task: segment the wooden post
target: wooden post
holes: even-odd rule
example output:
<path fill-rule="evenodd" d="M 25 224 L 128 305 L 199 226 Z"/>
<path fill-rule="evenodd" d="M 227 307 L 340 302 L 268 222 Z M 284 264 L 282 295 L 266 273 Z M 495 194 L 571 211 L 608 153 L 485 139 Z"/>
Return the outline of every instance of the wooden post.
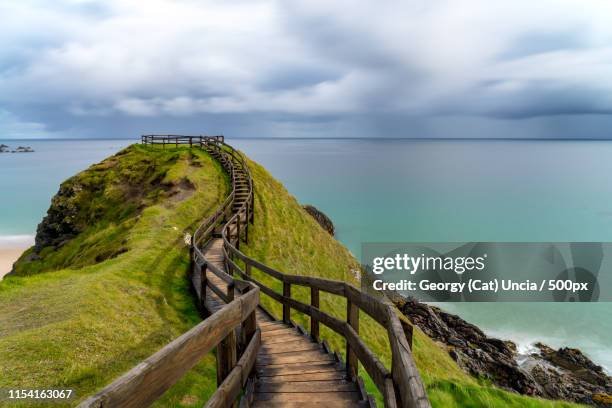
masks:
<path fill-rule="evenodd" d="M 252 267 L 250 262 L 246 261 L 245 262 L 245 274 L 250 277 L 251 275 L 251 269 Z"/>
<path fill-rule="evenodd" d="M 231 330 L 227 337 L 217 345 L 217 351 L 216 355 L 217 359 L 217 385 L 220 386 L 225 379 L 236 365 L 237 357 L 237 348 L 235 330 Z M 235 404 L 230 405 L 235 407 Z"/>
<path fill-rule="evenodd" d="M 192 138 L 190 135 L 189 139 L 189 143 L 191 149 L 192 147 Z"/>
<path fill-rule="evenodd" d="M 207 277 L 206 273 L 207 265 L 205 262 L 204 264 L 200 266 L 200 275 L 201 279 L 200 290 L 200 307 L 203 315 L 206 317 L 208 313 L 206 306 L 206 297 L 207 281 Z"/>
<path fill-rule="evenodd" d="M 411 350 L 412 350 L 413 336 L 413 326 L 407 322 L 403 320 L 399 319 L 402 326 L 406 339 Z"/>
<path fill-rule="evenodd" d="M 283 322 L 286 324 L 291 324 L 291 309 L 289 305 L 290 304 L 287 304 L 283 303 Z M 291 284 L 286 282 L 283 282 L 283 296 L 290 298 L 291 296 Z"/>
<path fill-rule="evenodd" d="M 236 237 L 236 241 L 235 245 L 236 249 L 239 249 L 240 243 L 240 215 L 239 213 L 236 217 L 236 232 L 237 236 Z"/>
<path fill-rule="evenodd" d="M 235 292 L 235 286 L 233 282 L 230 284 L 228 284 L 227 289 L 227 293 L 229 301 L 228 303 L 234 300 Z M 232 274 L 233 276 L 233 273 Z"/>
<path fill-rule="evenodd" d="M 254 189 L 253 185 L 251 185 L 250 200 L 251 205 L 250 220 L 251 224 L 255 223 L 254 222 L 254 206 L 255 208 L 254 199 Z"/>
<path fill-rule="evenodd" d="M 249 203 L 248 200 L 246 205 L 245 222 L 245 238 L 244 242 L 248 244 L 248 239 L 249 221 Z"/>
<path fill-rule="evenodd" d="M 357 356 L 350 346 L 347 340 L 346 351 L 346 364 L 347 374 L 350 379 L 355 378 L 358 374 L 358 360 Z M 350 326 L 354 329 L 357 334 L 359 333 L 359 308 L 347 299 L 347 321 Z"/>
<path fill-rule="evenodd" d="M 217 347 L 217 385 L 219 386 L 229 374 L 236 365 L 237 359 L 237 341 L 236 332 L 233 328 L 228 335 Z M 227 288 L 229 302 L 228 303 L 234 300 L 234 291 L 235 289 L 233 284 L 229 284 Z M 230 407 L 236 407 L 237 403 L 233 403 Z"/>
<path fill-rule="evenodd" d="M 319 342 L 319 321 L 311 315 L 310 320 L 310 331 L 312 339 L 316 342 Z M 319 309 L 319 289 L 315 287 L 310 287 L 311 295 L 311 306 Z"/>
<path fill-rule="evenodd" d="M 245 320 L 243 323 L 243 328 L 242 332 L 243 336 L 243 346 L 245 349 L 249 342 L 252 338 L 257 328 L 256 317 L 255 311 L 253 311 Z M 247 287 L 245 291 L 242 293 L 243 295 L 247 293 L 251 290 L 251 287 Z"/>

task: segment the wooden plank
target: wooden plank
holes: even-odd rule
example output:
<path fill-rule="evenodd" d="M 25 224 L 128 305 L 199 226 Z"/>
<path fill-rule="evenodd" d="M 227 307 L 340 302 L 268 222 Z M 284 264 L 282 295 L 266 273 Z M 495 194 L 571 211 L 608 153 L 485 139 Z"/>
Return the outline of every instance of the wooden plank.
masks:
<path fill-rule="evenodd" d="M 315 342 L 319 342 L 319 322 L 316 318 L 311 315 L 310 320 L 310 334 L 312 338 Z M 319 304 L 320 300 L 319 295 L 319 289 L 315 287 L 311 287 L 311 308 L 319 309 Z"/>
<path fill-rule="evenodd" d="M 281 324 L 277 324 L 269 325 L 262 327 L 262 331 L 265 332 L 273 332 L 281 330 L 290 329 L 296 330 L 295 329 L 295 327 L 282 323 Z"/>
<path fill-rule="evenodd" d="M 327 371 L 325 372 L 303 373 L 297 374 L 281 375 L 266 377 L 262 377 L 258 379 L 259 382 L 264 383 L 289 382 L 296 382 L 300 381 L 307 382 L 312 382 L 328 380 L 337 380 L 342 379 L 346 380 L 347 378 L 345 373 L 341 371 Z M 315 386 L 317 384 L 312 384 Z"/>
<path fill-rule="evenodd" d="M 273 357 L 267 358 L 258 357 L 257 362 L 257 367 L 274 366 L 283 366 L 291 364 L 314 363 L 322 363 L 330 361 L 336 361 L 332 355 L 318 353 L 310 355 L 305 355 L 304 353 L 282 356 L 273 355 Z"/>
<path fill-rule="evenodd" d="M 295 343 L 279 343 L 274 346 L 276 347 L 262 347 L 261 352 L 262 355 L 283 354 L 283 353 L 301 351 L 308 351 L 317 350 L 322 352 L 321 346 L 319 344 L 312 342 L 299 342 Z"/>
<path fill-rule="evenodd" d="M 311 402 L 307 402 L 303 401 L 299 402 L 287 402 L 259 401 L 254 401 L 250 407 L 253 408 L 363 408 L 370 407 L 366 401 L 343 401 Z"/>
<path fill-rule="evenodd" d="M 329 362 L 309 363 L 305 363 L 297 365 L 287 365 L 282 367 L 274 366 L 269 366 L 255 367 L 259 377 L 267 377 L 281 375 L 303 374 L 312 373 L 336 371 L 344 372 L 335 361 L 327 361 Z"/>
<path fill-rule="evenodd" d="M 308 341 L 310 339 L 308 338 L 299 334 L 297 332 L 294 336 L 294 334 L 287 334 L 280 336 L 281 335 L 271 337 L 269 338 L 265 338 L 264 343 L 264 344 L 269 345 L 278 343 L 282 343 L 294 341 L 297 339 L 303 339 Z"/>
<path fill-rule="evenodd" d="M 347 374 L 350 378 L 357 377 L 358 373 L 358 365 L 359 363 L 357 355 L 354 350 L 352 346 L 350 341 L 346 341 L 346 360 Z M 348 325 L 357 336 L 359 332 L 359 308 L 349 300 L 347 300 L 347 323 Z"/>
<path fill-rule="evenodd" d="M 254 401 L 285 402 L 324 402 L 347 401 L 359 401 L 359 396 L 358 392 L 354 391 L 352 392 L 331 392 L 309 393 L 301 393 L 297 392 L 293 393 L 254 393 Z"/>
<path fill-rule="evenodd" d="M 278 321 L 267 321 L 265 322 L 259 322 L 259 326 L 264 330 L 269 327 L 280 327 L 278 326 L 288 327 L 287 325 L 282 322 Z"/>
<path fill-rule="evenodd" d="M 263 332 L 263 336 L 264 338 L 268 338 L 276 336 L 280 336 L 290 334 L 298 334 L 297 330 L 294 328 L 284 327 L 286 328 L 280 328 L 276 330 L 268 331 Z"/>
<path fill-rule="evenodd" d="M 324 354 L 318 350 L 308 351 L 267 355 L 259 355 L 257 361 L 258 366 L 281 364 L 285 364 L 309 362 L 317 362 L 332 361 L 333 357 L 328 354 Z"/>
<path fill-rule="evenodd" d="M 257 383 L 255 386 L 255 393 L 292 393 L 296 392 L 307 393 L 332 392 L 343 392 L 358 391 L 357 385 L 349 381 L 341 380 L 329 380 L 325 381 L 317 381 L 316 383 L 302 382 L 289 382 L 267 383 Z"/>
<path fill-rule="evenodd" d="M 293 336 L 291 338 L 287 337 L 285 341 L 281 342 L 273 343 L 269 341 L 273 339 L 267 339 L 263 342 L 262 347 L 263 350 L 276 350 L 280 347 L 287 347 L 287 348 L 300 346 L 301 345 L 306 345 L 317 344 L 312 342 L 312 340 L 307 337 L 298 335 L 297 337 Z"/>

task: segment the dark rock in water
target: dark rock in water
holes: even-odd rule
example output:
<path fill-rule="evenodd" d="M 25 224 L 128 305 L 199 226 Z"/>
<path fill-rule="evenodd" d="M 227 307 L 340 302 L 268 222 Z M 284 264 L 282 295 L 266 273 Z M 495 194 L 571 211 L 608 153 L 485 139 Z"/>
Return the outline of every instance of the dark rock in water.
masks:
<path fill-rule="evenodd" d="M 540 343 L 536 345 L 540 352 L 529 355 L 519 364 L 517 360 L 520 356 L 514 343 L 488 337 L 477 327 L 454 315 L 445 312 L 436 307 L 427 305 L 412 299 L 399 299 L 394 296 L 393 301 L 411 321 L 430 337 L 446 345 L 450 356 L 465 370 L 475 376 L 489 379 L 500 387 L 526 395 L 569 401 L 603 407 L 610 407 L 612 400 L 612 378 L 606 375 L 601 367 L 595 364 L 579 350 L 568 348 L 554 350 Z"/>
<path fill-rule="evenodd" d="M 536 343 L 539 353 L 535 353 L 530 356 L 533 360 L 531 372 L 546 392 L 546 397 L 554 399 L 561 399 L 604 407 L 612 406 L 612 378 L 607 375 L 602 368 L 594 363 L 578 349 L 564 347 L 557 350 L 541 343 Z"/>
<path fill-rule="evenodd" d="M 321 226 L 324 229 L 332 236 L 335 234 L 335 228 L 331 219 L 322 212 L 315 207 L 311 205 L 304 205 L 303 207 Z"/>
<path fill-rule="evenodd" d="M 31 147 L 27 146 L 20 146 L 13 152 L 20 153 L 34 152 L 34 151 Z"/>

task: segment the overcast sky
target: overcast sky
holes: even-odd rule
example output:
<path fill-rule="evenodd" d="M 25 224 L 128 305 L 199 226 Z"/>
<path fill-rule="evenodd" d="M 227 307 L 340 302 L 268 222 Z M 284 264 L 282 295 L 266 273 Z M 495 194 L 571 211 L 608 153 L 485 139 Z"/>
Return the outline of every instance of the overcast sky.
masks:
<path fill-rule="evenodd" d="M 507 0 L 300 1 L 78 0 L 31 1 L 0 0 L 0 137 L 131 137 L 150 132 L 205 133 L 244 137 L 531 137 L 612 138 L 612 3 L 607 0 Z"/>

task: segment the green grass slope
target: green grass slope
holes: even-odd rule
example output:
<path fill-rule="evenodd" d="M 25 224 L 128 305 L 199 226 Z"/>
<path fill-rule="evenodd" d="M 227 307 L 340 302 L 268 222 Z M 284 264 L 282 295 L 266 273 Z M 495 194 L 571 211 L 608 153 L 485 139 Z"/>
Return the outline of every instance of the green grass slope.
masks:
<path fill-rule="evenodd" d="M 347 281 L 359 287 L 358 273 L 359 265 L 350 252 L 318 225 L 314 219 L 304 211 L 294 197 L 262 167 L 251 161 L 250 166 L 255 185 L 255 222 L 251 231 L 249 244 L 242 247 L 244 252 L 278 270 L 293 274 L 314 276 Z M 478 381 L 461 370 L 444 349 L 416 328 L 414 337 L 413 354 L 426 386 L 428 394 L 434 407 L 572 407 L 577 405 L 525 397 L 499 389 L 482 381 Z M 362 312 L 360 318 L 360 335 L 369 346 L 382 360 L 385 365 L 390 369 L 390 352 L 386 331 Z M 346 303 L 342 297 L 321 293 L 321 309 L 339 318 L 346 319 Z M 345 346 L 343 339 L 321 325 L 321 336 L 329 342 L 333 349 L 343 353 Z M 282 294 L 282 283 L 256 270 L 252 276 Z M 262 303 L 279 319 L 282 315 L 282 307 L 266 295 L 262 295 Z M 292 295 L 305 303 L 311 302 L 309 289 L 292 287 Z M 383 406 L 375 387 L 365 372 L 361 369 L 368 391 L 377 396 L 379 406 Z M 292 310 L 292 319 L 308 328 L 309 324 L 308 317 Z"/>
<path fill-rule="evenodd" d="M 0 387 L 74 388 L 79 400 L 101 388 L 198 322 L 199 318 L 186 277 L 188 250 L 184 242 L 184 233 L 193 231 L 198 221 L 212 212 L 228 193 L 228 180 L 217 163 L 203 152 L 184 149 L 162 149 L 134 145 L 66 181 L 61 189 L 72 193 L 55 196 L 52 209 L 70 208 L 75 228 L 81 232 L 57 249 L 50 247 L 40 250 L 39 259 L 30 260 L 32 251 L 22 257 L 16 269 L 19 276 L 11 276 L 0 282 Z M 201 406 L 216 387 L 214 358 L 211 354 L 160 401 L 159 406 Z"/>

